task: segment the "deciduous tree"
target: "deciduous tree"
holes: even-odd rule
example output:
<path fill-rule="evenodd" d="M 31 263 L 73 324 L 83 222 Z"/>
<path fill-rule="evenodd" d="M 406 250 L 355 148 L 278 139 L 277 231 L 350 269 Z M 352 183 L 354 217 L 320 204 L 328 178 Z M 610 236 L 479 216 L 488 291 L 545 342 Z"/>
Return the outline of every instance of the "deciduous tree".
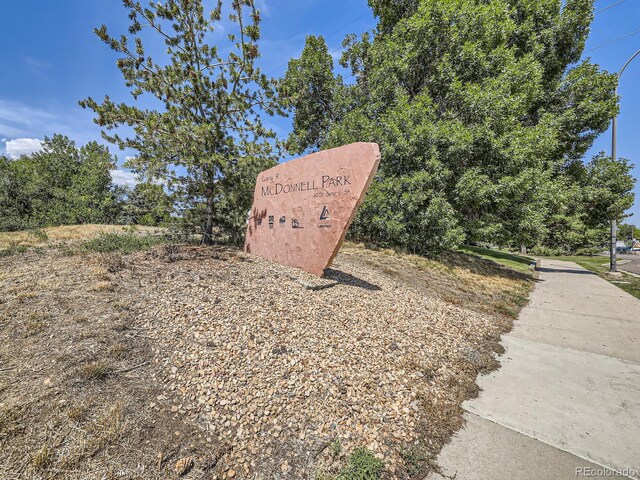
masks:
<path fill-rule="evenodd" d="M 295 75 L 297 91 L 334 91 L 330 116 L 317 115 L 318 105 L 295 105 L 294 137 L 304 140 L 307 131 L 328 131 L 319 141 L 322 148 L 357 141 L 375 141 L 381 145 L 382 159 L 372 191 L 379 187 L 387 195 L 368 195 L 354 225 L 354 233 L 370 231 L 370 226 L 379 224 L 380 212 L 396 211 L 397 216 L 409 219 L 429 210 L 433 198 L 440 199 L 441 224 L 428 223 L 435 228 L 414 230 L 413 238 L 402 236 L 401 244 L 427 250 L 450 243 L 453 237 L 461 239 L 460 227 L 466 239 L 527 247 L 547 239 L 549 218 L 563 209 L 564 196 L 559 194 L 571 179 L 564 177 L 568 167 L 583 157 L 597 135 L 605 131 L 618 106 L 614 91 L 617 78 L 587 60 L 579 62 L 593 17 L 593 0 L 369 0 L 379 22 L 373 36 L 347 36 L 341 65 L 351 68 L 355 82 L 347 84 L 315 75 L 311 68 L 299 68 L 306 62 L 294 60 L 287 75 Z M 395 185 L 418 185 L 425 174 L 434 175 L 445 180 L 428 186 L 429 195 L 413 195 L 411 204 L 397 200 L 401 193 L 392 194 Z M 317 148 L 311 140 L 298 148 Z M 439 235 L 442 241 L 425 237 Z M 313 97 L 299 97 L 313 103 Z M 441 233 L 449 228 L 451 236 Z"/>

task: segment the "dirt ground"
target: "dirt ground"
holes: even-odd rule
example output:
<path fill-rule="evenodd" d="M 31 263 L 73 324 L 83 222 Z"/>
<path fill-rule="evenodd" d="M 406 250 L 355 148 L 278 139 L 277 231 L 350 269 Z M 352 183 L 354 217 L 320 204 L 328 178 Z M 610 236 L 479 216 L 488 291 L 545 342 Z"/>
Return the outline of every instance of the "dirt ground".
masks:
<path fill-rule="evenodd" d="M 309 290 L 301 284 L 313 281 L 304 274 L 231 249 L 165 246 L 129 255 L 70 253 L 68 249 L 42 248 L 0 257 L 0 478 L 122 479 L 137 478 L 336 478 L 355 447 L 365 446 L 386 463 L 383 478 L 422 478 L 434 466 L 432 458 L 462 422 L 460 402 L 477 393 L 476 375 L 496 367 L 499 335 L 508 330 L 532 283 L 527 277 L 478 258 L 451 254 L 436 261 L 353 245 L 344 247 L 326 277 L 337 285 L 321 290 Z"/>

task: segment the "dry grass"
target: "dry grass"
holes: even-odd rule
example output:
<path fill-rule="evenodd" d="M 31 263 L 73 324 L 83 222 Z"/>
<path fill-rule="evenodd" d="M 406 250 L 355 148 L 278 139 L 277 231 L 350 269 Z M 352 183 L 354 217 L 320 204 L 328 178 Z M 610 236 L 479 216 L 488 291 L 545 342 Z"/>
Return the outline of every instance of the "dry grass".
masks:
<path fill-rule="evenodd" d="M 526 304 L 529 293 L 533 286 L 533 275 L 509 268 L 487 259 L 459 252 L 446 252 L 433 259 L 399 252 L 389 249 L 369 249 L 360 244 L 346 243 L 341 250 L 341 254 L 378 268 L 391 277 L 402 280 L 407 284 L 419 289 L 429 295 L 433 295 L 451 304 L 462 306 L 486 313 L 500 314 L 515 318 L 522 307 Z"/>
<path fill-rule="evenodd" d="M 32 231 L 0 232 L 0 249 L 15 247 L 35 247 L 42 246 L 53 243 L 74 241 L 75 242 L 88 240 L 104 233 L 120 233 L 126 231 L 127 227 L 120 225 L 85 224 L 87 225 L 75 225 L 52 227 Z M 143 233 L 156 233 L 164 230 L 163 229 L 155 227 L 136 226 L 134 230 Z"/>
<path fill-rule="evenodd" d="M 167 387 L 166 378 L 171 374 L 171 364 L 153 363 L 154 358 L 192 349 L 197 343 L 177 326 L 169 350 L 155 340 L 141 319 L 145 314 L 157 315 L 154 305 L 160 296 L 158 281 L 174 283 L 174 276 L 205 290 L 218 281 L 221 288 L 205 299 L 221 309 L 228 300 L 225 285 L 243 286 L 239 275 L 220 280 L 221 270 L 244 272 L 256 266 L 235 251 L 223 249 L 180 249 L 167 253 L 160 247 L 148 252 L 131 255 L 86 253 L 70 257 L 49 249 L 0 258 L 0 362 L 10 368 L 0 374 L 0 478 L 33 478 L 88 479 L 111 478 L 175 479 L 174 465 L 179 458 L 194 457 L 196 466 L 182 478 L 218 479 L 236 453 L 209 431 L 199 429 L 198 398 Z M 504 331 L 522 305 L 531 286 L 531 278 L 482 259 L 457 253 L 431 259 L 384 250 L 375 251 L 347 243 L 337 259 L 345 266 L 361 265 L 423 295 L 492 315 Z M 450 397 L 434 402 L 426 390 L 415 400 L 426 406 L 424 414 L 430 429 L 422 433 L 438 446 L 462 423 L 458 403 L 474 393 L 475 371 L 494 367 L 487 355 L 476 359 L 472 350 L 454 353 L 467 359 L 468 367 L 447 391 Z M 101 233 L 121 231 L 122 227 L 95 225 L 47 229 L 48 243 L 83 241 Z M 420 382 L 438 382 L 439 364 L 419 355 L 402 358 L 398 352 L 397 362 Z M 406 452 L 407 478 L 419 478 L 431 467 L 432 451 L 412 450 Z M 25 232 L 0 234 L 0 246 L 22 243 L 31 246 L 45 245 L 40 238 Z M 335 476 L 351 468 L 348 448 L 329 442 L 337 467 Z M 210 349 L 220 349 L 219 335 L 198 340 Z M 479 345 L 478 349 L 499 351 L 496 337 L 486 345 Z M 282 346 L 268 353 L 278 359 L 286 357 Z M 377 463 L 362 450 L 361 461 Z M 286 450 L 274 452 L 274 456 L 294 454 Z M 307 471 L 308 479 L 318 472 Z M 333 295 L 330 289 L 319 295 Z M 244 478 L 240 469 L 235 478 Z M 387 472 L 388 478 L 401 478 Z"/>
<path fill-rule="evenodd" d="M 69 419 L 76 423 L 80 423 L 86 420 L 93 406 L 94 401 L 92 396 L 84 401 L 79 402 L 77 405 L 70 407 L 67 411 L 67 415 Z"/>
<path fill-rule="evenodd" d="M 113 274 L 97 267 L 93 255 L 61 256 L 54 249 L 43 253 L 32 252 L 0 258 L 0 452 L 0 478 L 41 479 L 96 479 L 109 478 L 176 479 L 172 466 L 181 456 L 196 456 L 198 465 L 193 471 L 197 478 L 211 479 L 202 467 L 207 464 L 209 451 L 216 448 L 216 443 L 208 444 L 196 425 L 187 421 L 184 415 L 171 412 L 167 401 L 172 393 L 163 391 L 155 378 L 157 369 L 148 361 L 152 351 L 145 338 L 128 327 L 135 324 L 136 307 L 144 304 L 143 291 L 129 288 L 125 299 L 111 288 L 88 291 L 87 285 L 98 284 L 103 276 Z M 131 281 L 131 271 L 118 271 L 126 281 Z M 166 460 L 160 465 L 157 458 L 161 452 Z"/>
<path fill-rule="evenodd" d="M 108 362 L 104 360 L 98 360 L 89 363 L 83 366 L 81 370 L 81 379 L 85 381 L 91 381 L 102 380 L 106 378 L 114 372 L 115 368 Z"/>
<path fill-rule="evenodd" d="M 34 312 L 29 315 L 25 326 L 26 328 L 26 336 L 30 336 L 35 335 L 44 331 L 47 325 L 45 320 L 48 319 L 46 315 L 40 312 Z"/>
<path fill-rule="evenodd" d="M 32 457 L 30 462 L 32 466 L 36 470 L 42 470 L 49 466 L 52 462 L 52 451 L 48 443 L 45 443 Z"/>
<path fill-rule="evenodd" d="M 28 291 L 22 291 L 16 294 L 16 299 L 21 302 L 27 300 L 32 299 L 38 296 L 38 294 L 34 291 L 26 290 Z"/>
<path fill-rule="evenodd" d="M 90 288 L 90 291 L 97 292 L 114 292 L 116 289 L 116 285 L 109 281 L 97 281 L 99 282 L 95 282 Z"/>

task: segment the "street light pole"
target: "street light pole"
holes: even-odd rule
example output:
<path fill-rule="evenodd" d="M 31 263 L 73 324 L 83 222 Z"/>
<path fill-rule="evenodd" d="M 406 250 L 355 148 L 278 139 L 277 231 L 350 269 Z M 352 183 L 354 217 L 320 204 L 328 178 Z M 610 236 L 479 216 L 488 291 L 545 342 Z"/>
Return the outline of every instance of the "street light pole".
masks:
<path fill-rule="evenodd" d="M 613 218 L 611 222 L 611 234 L 610 257 L 610 272 L 617 272 L 616 243 L 617 245 L 617 219 Z M 617 115 L 615 115 L 612 120 L 612 143 L 611 154 L 614 161 L 617 159 Z M 617 98 L 619 80 L 623 72 L 633 59 L 640 55 L 640 49 L 634 53 L 624 65 L 617 75 L 618 79 L 615 90 L 615 94 Z"/>

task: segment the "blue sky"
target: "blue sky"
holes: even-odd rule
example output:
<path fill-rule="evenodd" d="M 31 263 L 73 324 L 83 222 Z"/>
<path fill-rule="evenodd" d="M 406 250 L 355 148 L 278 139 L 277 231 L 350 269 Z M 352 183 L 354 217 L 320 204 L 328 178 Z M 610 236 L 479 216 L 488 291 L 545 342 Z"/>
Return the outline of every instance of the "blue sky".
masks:
<path fill-rule="evenodd" d="M 119 0 L 67 0 L 60 2 L 45 0 L 0 0 L 0 6 L 4 19 L 0 34 L 2 68 L 0 74 L 0 153 L 7 152 L 15 155 L 35 149 L 38 140 L 56 133 L 66 134 L 80 144 L 100 139 L 99 129 L 92 121 L 92 113 L 79 107 L 77 101 L 90 95 L 99 100 L 106 94 L 117 100 L 128 98 L 119 70 L 114 65 L 115 55 L 93 35 L 93 28 L 105 23 L 113 33 L 125 32 L 127 24 L 126 14 Z M 300 54 L 307 34 L 324 35 L 330 48 L 338 59 L 342 39 L 346 33 L 360 33 L 373 27 L 375 22 L 365 0 L 258 0 L 263 13 L 261 53 L 263 70 L 273 76 L 282 76 L 289 58 Z M 640 46 L 640 0 L 597 0 L 595 21 L 584 54 L 607 70 L 617 71 Z M 626 69 L 620 85 L 621 111 L 618 121 L 618 155 L 629 158 L 638 165 L 634 171 L 635 177 L 640 178 L 640 57 Z M 603 150 L 610 153 L 611 133 L 607 132 L 598 138 L 588 156 Z M 272 118 L 269 123 L 282 137 L 290 131 L 290 118 Z M 637 225 L 640 221 L 640 186 L 636 186 L 637 201 L 631 212 Z M 131 175 L 119 170 L 113 177 L 120 182 L 131 181 Z M 122 152 L 112 147 L 120 162 L 133 152 Z"/>

